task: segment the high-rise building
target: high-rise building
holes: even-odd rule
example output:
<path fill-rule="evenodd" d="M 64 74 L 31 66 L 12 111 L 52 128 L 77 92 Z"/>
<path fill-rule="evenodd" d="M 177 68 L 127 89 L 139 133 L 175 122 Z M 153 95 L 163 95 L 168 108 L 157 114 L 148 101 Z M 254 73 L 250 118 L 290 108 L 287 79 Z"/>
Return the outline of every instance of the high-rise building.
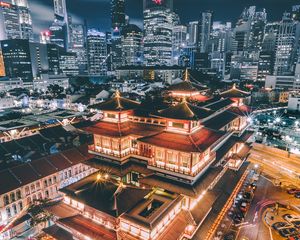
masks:
<path fill-rule="evenodd" d="M 144 2 L 144 64 L 148 66 L 159 65 L 172 65 L 172 32 L 176 19 L 176 14 L 172 10 L 172 1 L 145 1 Z"/>
<path fill-rule="evenodd" d="M 125 0 L 112 0 L 111 5 L 112 5 L 111 14 L 112 25 L 112 29 L 124 27 L 126 23 L 125 10 Z"/>
<path fill-rule="evenodd" d="M 141 65 L 143 61 L 143 44 L 142 46 L 143 40 L 143 35 L 142 31 L 138 26 L 131 24 L 129 24 L 123 28 L 121 33 L 122 37 L 122 53 L 123 65 L 127 66 L 130 65 Z"/>
<path fill-rule="evenodd" d="M 233 31 L 233 32 L 232 51 L 236 54 L 244 54 L 248 49 L 249 44 L 250 32 L 251 26 L 250 21 L 246 21 L 248 22 L 244 22 L 235 27 L 235 28 Z"/>
<path fill-rule="evenodd" d="M 267 21 L 267 14 L 264 8 L 260 11 L 256 11 L 251 21 L 249 45 L 249 51 L 257 51 L 261 50 L 262 45 L 264 37 L 265 26 Z"/>
<path fill-rule="evenodd" d="M 276 45 L 276 41 L 279 28 L 279 23 L 277 22 L 270 22 L 272 23 L 267 23 L 265 27 L 265 32 L 261 50 L 264 51 L 270 52 L 271 51 L 275 51 Z"/>
<path fill-rule="evenodd" d="M 55 19 L 49 29 L 50 33 L 50 42 L 56 44 L 61 47 L 66 49 L 67 47 L 68 36 L 67 25 L 63 22 L 56 19 Z"/>
<path fill-rule="evenodd" d="M 296 34 L 297 24 L 292 18 L 291 14 L 287 13 L 284 13 L 283 17 L 279 25 L 276 44 L 276 53 L 275 57 L 276 57 L 274 69 L 274 75 L 292 75 L 297 51 L 296 49 L 297 43 Z"/>
<path fill-rule="evenodd" d="M 68 21 L 67 10 L 66 4 L 66 0 L 55 0 L 53 1 L 54 5 L 54 10 L 55 18 L 61 21 L 63 21 L 67 22 Z"/>
<path fill-rule="evenodd" d="M 187 29 L 187 45 L 192 46 L 196 46 L 198 44 L 199 30 L 199 25 L 198 27 L 199 22 L 197 21 L 192 21 L 194 22 L 189 22 Z"/>
<path fill-rule="evenodd" d="M 64 49 L 60 49 L 59 54 L 59 67 L 61 72 L 67 76 L 75 76 L 79 74 L 79 66 L 77 62 L 77 57 L 76 53 L 70 52 L 65 51 Z"/>
<path fill-rule="evenodd" d="M 175 65 L 179 65 L 179 62 L 180 58 L 184 53 L 184 48 L 186 47 L 187 43 L 187 27 L 183 25 L 178 25 L 173 27 L 173 31 L 172 34 L 173 34 L 172 38 L 173 54 L 172 52 L 173 60 L 173 64 Z"/>
<path fill-rule="evenodd" d="M 219 22 L 214 22 L 213 24 L 211 36 L 211 40 L 209 46 L 209 52 L 217 51 L 220 52 L 227 52 L 231 51 L 232 37 L 232 27 L 230 22 L 223 23 Z"/>
<path fill-rule="evenodd" d="M 201 13 L 201 17 L 199 23 L 199 48 L 202 53 L 206 52 L 207 48 L 208 40 L 209 42 L 212 26 L 212 12 L 208 11 Z"/>
<path fill-rule="evenodd" d="M 111 35 L 110 44 L 111 49 L 110 55 L 111 53 L 111 70 L 114 71 L 123 65 L 123 59 L 122 38 L 121 34 L 120 29 L 116 28 L 112 31 Z"/>
<path fill-rule="evenodd" d="M 29 8 L 28 1 L 26 0 L 12 0 L 12 3 L 18 7 L 19 15 L 19 19 L 21 34 L 21 38 L 24 39 L 28 39 L 32 41 L 33 41 L 33 30 L 31 13 Z"/>
<path fill-rule="evenodd" d="M 47 48 L 46 44 L 31 42 L 30 41 L 29 45 L 31 61 L 32 69 L 32 73 L 34 78 L 39 77 L 44 73 L 47 73 L 49 68 L 48 57 L 47 52 Z"/>
<path fill-rule="evenodd" d="M 85 29 L 83 25 L 81 24 L 70 24 L 69 26 L 70 36 L 69 51 L 76 53 L 76 58 L 79 68 L 80 73 L 83 74 L 86 72 L 87 68 L 87 57 L 85 45 Z"/>
<path fill-rule="evenodd" d="M 59 60 L 60 48 L 58 45 L 54 44 L 47 44 L 47 56 L 49 67 L 48 71 L 49 71 L 50 74 L 58 75 L 61 71 L 60 70 Z"/>
<path fill-rule="evenodd" d="M 272 51 L 261 51 L 259 54 L 258 69 L 257 80 L 260 81 L 264 81 L 266 80 L 266 76 L 271 75 L 273 75 L 274 67 L 275 56 L 275 52 L 274 50 Z"/>
<path fill-rule="evenodd" d="M 64 35 L 64 43 L 63 47 L 67 49 L 68 48 L 68 44 L 70 41 L 69 24 L 69 20 L 67 11 L 66 0 L 53 0 L 54 6 L 54 14 L 55 18 L 53 23 L 51 27 L 49 28 L 53 28 L 51 32 L 55 32 L 54 36 L 55 40 L 55 41 L 58 40 L 58 42 L 56 42 L 50 41 L 57 44 L 61 47 L 63 45 L 61 43 L 57 43 L 61 41 L 62 35 Z"/>
<path fill-rule="evenodd" d="M 21 39 L 21 32 L 19 14 L 19 10 L 17 6 L 6 2 L 0 2 L 0 40 L 15 39 Z"/>
<path fill-rule="evenodd" d="M 30 49 L 28 40 L 16 39 L 12 39 L 10 40 L 5 40 L 1 41 L 1 46 L 6 76 L 13 78 L 21 78 L 25 82 L 32 82 L 33 78 L 32 64 L 31 60 Z"/>
<path fill-rule="evenodd" d="M 88 64 L 88 71 L 90 75 L 95 76 L 106 76 L 107 74 L 107 52 L 106 37 L 105 33 L 97 31 L 98 30 L 93 29 L 89 30 L 88 29 L 87 38 L 87 42 Z"/>

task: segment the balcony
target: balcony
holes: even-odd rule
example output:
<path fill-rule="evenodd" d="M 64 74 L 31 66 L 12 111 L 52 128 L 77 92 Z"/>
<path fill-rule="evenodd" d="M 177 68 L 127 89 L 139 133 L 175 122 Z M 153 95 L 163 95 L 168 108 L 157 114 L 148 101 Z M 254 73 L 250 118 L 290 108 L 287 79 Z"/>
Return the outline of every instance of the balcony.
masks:
<path fill-rule="evenodd" d="M 88 149 L 89 151 L 89 153 L 97 155 L 102 155 L 111 157 L 121 159 L 126 159 L 132 155 L 136 155 L 138 151 L 137 150 L 133 148 L 129 148 L 124 150 L 118 151 L 104 148 L 98 147 L 94 145 L 89 145 Z"/>
<path fill-rule="evenodd" d="M 202 160 L 196 165 L 191 169 L 186 167 L 181 166 L 181 167 L 174 164 L 169 164 L 162 161 L 156 160 L 153 158 L 148 160 L 149 164 L 149 168 L 164 173 L 171 175 L 176 175 L 176 176 L 192 180 L 205 170 L 215 159 L 216 158 L 216 154 L 215 152 L 211 153 L 207 160 Z"/>

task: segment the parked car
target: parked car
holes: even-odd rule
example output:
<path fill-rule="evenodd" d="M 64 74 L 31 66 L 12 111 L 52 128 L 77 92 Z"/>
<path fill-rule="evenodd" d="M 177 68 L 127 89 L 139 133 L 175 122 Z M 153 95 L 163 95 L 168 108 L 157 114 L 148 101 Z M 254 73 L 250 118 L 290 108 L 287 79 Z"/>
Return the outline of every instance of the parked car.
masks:
<path fill-rule="evenodd" d="M 295 194 L 300 192 L 300 189 L 294 188 L 290 189 L 286 192 L 289 194 Z"/>
<path fill-rule="evenodd" d="M 300 198 L 300 192 L 298 192 L 294 195 L 296 198 Z"/>
<path fill-rule="evenodd" d="M 291 221 L 291 222 L 296 228 L 300 228 L 300 220 L 295 220 L 297 221 Z"/>
<path fill-rule="evenodd" d="M 278 231 L 281 236 L 286 238 L 291 236 L 295 234 L 297 231 L 295 228 L 285 228 L 283 229 L 282 229 Z"/>
<path fill-rule="evenodd" d="M 273 224 L 272 227 L 273 229 L 278 230 L 279 230 L 285 227 L 289 226 L 290 225 L 286 222 L 277 222 Z"/>
<path fill-rule="evenodd" d="M 295 221 L 299 221 L 300 220 L 300 216 L 293 215 L 289 214 L 285 214 L 284 216 L 283 214 L 283 218 L 287 221 L 290 222 Z"/>

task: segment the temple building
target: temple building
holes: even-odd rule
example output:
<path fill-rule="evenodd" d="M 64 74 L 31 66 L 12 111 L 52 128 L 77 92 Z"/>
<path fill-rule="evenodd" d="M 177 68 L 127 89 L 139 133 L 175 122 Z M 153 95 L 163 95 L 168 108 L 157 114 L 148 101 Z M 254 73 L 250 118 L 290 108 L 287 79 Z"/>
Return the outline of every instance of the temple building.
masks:
<path fill-rule="evenodd" d="M 88 239 L 155 240 L 192 239 L 197 231 L 201 231 L 202 224 L 211 211 L 219 211 L 217 207 L 221 198 L 227 198 L 247 175 L 248 164 L 246 161 L 250 148 L 246 141 L 248 137 L 246 116 L 236 110 L 242 106 L 236 106 L 236 102 L 230 98 L 213 99 L 204 103 L 201 107 L 191 103 L 184 97 L 178 102 L 158 111 L 152 112 L 144 109 L 140 103 L 122 97 L 118 90 L 111 99 L 90 107 L 91 111 L 102 117 L 98 121 L 86 121 L 72 126 L 78 131 L 93 137 L 93 141 L 88 148 L 88 154 L 94 156 L 81 163 L 94 170 L 91 174 L 75 182 L 63 186 L 58 189 L 61 200 L 57 205 L 52 206 L 47 209 L 55 217 L 50 226 L 44 229 L 45 239 L 68 239 L 71 235 L 78 239 Z"/>
<path fill-rule="evenodd" d="M 190 79 L 190 75 L 188 71 L 188 69 L 185 70 L 183 81 L 182 79 L 178 79 L 178 81 L 174 80 L 177 82 L 169 87 L 168 92 L 171 97 L 180 99 L 183 98 L 188 98 L 199 101 L 204 101 L 208 99 L 209 98 L 204 95 L 203 95 L 208 89 L 209 88 L 191 82 Z"/>
<path fill-rule="evenodd" d="M 231 89 L 228 90 L 221 93 L 220 94 L 221 97 L 224 98 L 229 98 L 236 103 L 236 106 L 245 105 L 249 104 L 251 100 L 251 94 L 248 92 L 243 91 L 237 88 L 236 85 L 237 84 L 234 84 Z"/>

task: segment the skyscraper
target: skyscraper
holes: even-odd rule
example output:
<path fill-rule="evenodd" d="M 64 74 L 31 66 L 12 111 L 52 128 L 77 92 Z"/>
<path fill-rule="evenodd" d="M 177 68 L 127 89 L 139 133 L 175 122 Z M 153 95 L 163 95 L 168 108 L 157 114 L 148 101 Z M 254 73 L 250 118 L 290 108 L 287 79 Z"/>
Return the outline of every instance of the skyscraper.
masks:
<path fill-rule="evenodd" d="M 21 33 L 19 17 L 19 11 L 17 6 L 9 3 L 4 2 L 0 2 L 0 40 L 13 39 L 20 39 L 21 37 Z"/>
<path fill-rule="evenodd" d="M 32 66 L 29 42 L 28 40 L 16 39 L 10 39 L 12 40 L 7 40 L 1 41 L 1 46 L 6 76 L 7 76 L 11 78 L 20 78 L 25 82 L 32 82 L 33 78 Z"/>
<path fill-rule="evenodd" d="M 68 20 L 66 4 L 66 0 L 54 0 L 54 14 L 56 19 L 67 22 Z"/>
<path fill-rule="evenodd" d="M 249 47 L 249 51 L 257 51 L 261 50 L 262 44 L 264 38 L 264 34 L 265 26 L 267 22 L 267 14 L 265 9 L 260 10 L 262 11 L 256 11 L 252 19 L 250 19 L 251 23 L 250 32 Z"/>
<path fill-rule="evenodd" d="M 49 29 L 50 31 L 50 42 L 56 44 L 61 47 L 66 48 L 67 48 L 68 43 L 67 45 L 68 38 L 67 33 L 68 35 L 68 31 L 66 30 L 67 26 L 65 23 L 56 19 L 55 19 Z"/>
<path fill-rule="evenodd" d="M 189 22 L 187 29 L 187 44 L 190 46 L 196 46 L 198 42 L 199 34 L 199 25 L 198 27 L 199 22 L 197 21 L 192 21 L 194 22 Z"/>
<path fill-rule="evenodd" d="M 81 24 L 73 24 L 73 23 L 69 25 L 70 37 L 69 50 L 74 53 L 76 53 L 77 64 L 79 65 L 79 69 L 81 74 L 85 73 L 87 66 L 87 58 L 85 44 L 85 29 L 83 25 Z"/>
<path fill-rule="evenodd" d="M 142 63 L 143 57 L 143 49 L 142 44 L 143 34 L 141 29 L 135 25 L 131 24 L 129 24 L 123 28 L 121 33 L 122 37 L 122 53 L 123 65 L 139 65 Z"/>
<path fill-rule="evenodd" d="M 23 39 L 28 39 L 32 41 L 33 41 L 33 34 L 32 19 L 31 14 L 27 0 L 12 0 L 12 3 L 18 7 L 19 15 L 19 21 L 20 25 L 21 37 Z"/>
<path fill-rule="evenodd" d="M 111 13 L 112 29 L 119 28 L 125 26 L 126 19 L 125 12 L 125 0 L 112 0 L 111 4 L 112 6 Z"/>
<path fill-rule="evenodd" d="M 172 65 L 172 32 L 176 14 L 171 10 L 172 5 L 172 1 L 150 1 L 145 0 L 144 3 L 144 64 L 149 66 L 158 65 Z"/>
<path fill-rule="evenodd" d="M 212 25 L 212 12 L 208 11 L 201 13 L 201 17 L 199 23 L 199 48 L 202 53 L 206 52 L 207 45 L 210 38 L 211 31 Z"/>
<path fill-rule="evenodd" d="M 54 14 L 55 18 L 53 23 L 51 27 L 52 27 L 52 31 L 56 31 L 54 35 L 59 36 L 60 40 L 61 39 L 63 34 L 64 36 L 64 46 L 67 50 L 70 40 L 69 25 L 69 20 L 67 11 L 66 0 L 53 0 L 54 6 Z M 61 32 L 63 31 L 64 33 Z"/>
<path fill-rule="evenodd" d="M 107 54 L 106 37 L 105 33 L 97 31 L 98 30 L 93 29 L 89 30 L 88 29 L 87 38 L 87 42 L 88 64 L 88 70 L 90 75 L 95 76 L 106 76 L 107 74 Z"/>
<path fill-rule="evenodd" d="M 279 25 L 276 44 L 276 53 L 275 57 L 276 57 L 274 69 L 274 73 L 277 75 L 288 75 L 292 74 L 295 61 L 296 48 L 297 44 L 296 35 L 297 24 L 292 18 L 291 14 L 287 13 L 284 13 L 283 17 Z"/>
<path fill-rule="evenodd" d="M 173 26 L 173 35 L 172 39 L 173 53 L 173 64 L 178 66 L 180 58 L 183 55 L 184 49 L 187 45 L 187 27 L 183 25 Z"/>

